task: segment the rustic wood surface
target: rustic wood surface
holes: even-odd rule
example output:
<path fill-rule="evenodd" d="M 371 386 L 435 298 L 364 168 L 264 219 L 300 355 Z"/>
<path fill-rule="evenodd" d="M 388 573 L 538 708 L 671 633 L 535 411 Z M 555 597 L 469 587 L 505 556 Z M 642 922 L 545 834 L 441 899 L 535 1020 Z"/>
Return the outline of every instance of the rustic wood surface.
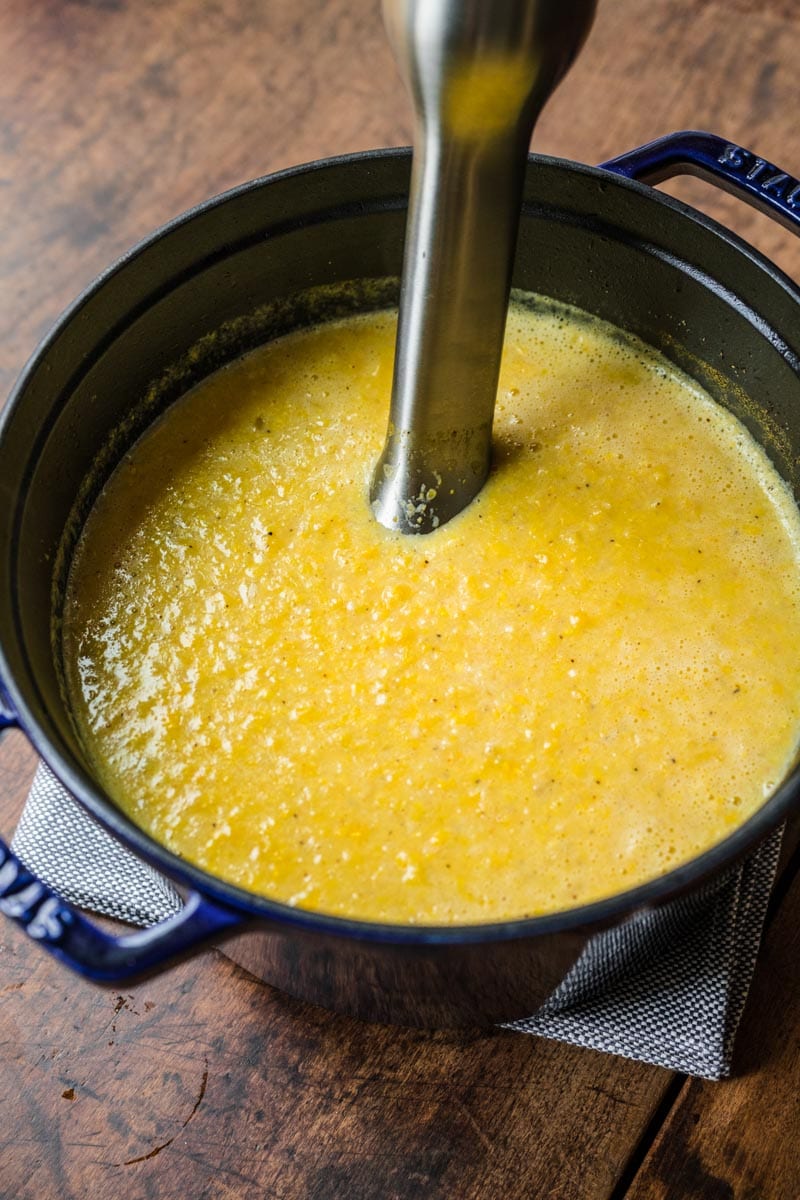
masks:
<path fill-rule="evenodd" d="M 189 1200 L 479 1198 L 790 1200 L 800 1194 L 800 1116 L 796 1088 L 800 1067 L 800 890 L 791 859 L 785 867 L 741 1034 L 737 1078 L 721 1086 L 686 1080 L 663 1070 L 518 1035 L 428 1034 L 365 1026 L 285 999 L 213 951 L 127 993 L 101 991 L 71 978 L 5 922 L 0 930 L 0 1197 L 4 1200 L 185 1196 Z M 386 47 L 375 0 L 4 0 L 0 13 L 0 380 L 4 395 L 35 343 L 70 299 L 123 249 L 184 208 L 249 177 L 325 155 L 410 140 L 409 110 Z M 601 0 L 597 24 L 583 55 L 541 120 L 534 145 L 543 151 L 595 163 L 675 128 L 712 128 L 800 175 L 797 116 L 800 7 L 795 0 Z M 669 185 L 669 190 L 722 219 L 800 279 L 800 243 L 768 220 L 694 180 Z M 20 735 L 11 735 L 0 750 L 0 826 L 10 834 L 33 772 L 34 756 Z"/>

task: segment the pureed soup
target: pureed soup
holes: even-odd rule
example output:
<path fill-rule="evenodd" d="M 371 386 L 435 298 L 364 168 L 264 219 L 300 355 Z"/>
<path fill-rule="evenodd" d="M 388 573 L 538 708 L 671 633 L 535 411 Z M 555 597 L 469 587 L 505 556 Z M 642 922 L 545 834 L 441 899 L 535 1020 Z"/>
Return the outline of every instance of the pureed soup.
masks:
<path fill-rule="evenodd" d="M 481 494 L 455 519 L 427 537 L 389 533 L 371 516 L 367 483 L 384 439 L 397 317 L 389 312 L 347 319 L 283 337 L 217 373 L 170 409 L 122 461 L 89 516 L 72 566 L 64 617 L 63 651 L 69 701 L 95 773 L 118 805 L 161 844 L 220 877 L 291 905 L 388 923 L 466 923 L 544 913 L 595 900 L 653 878 L 719 841 L 761 805 L 791 764 L 800 728 L 800 516 L 786 487 L 744 428 L 693 383 L 640 343 L 572 309 L 533 300 L 510 310 L 496 416 L 494 469 Z"/>

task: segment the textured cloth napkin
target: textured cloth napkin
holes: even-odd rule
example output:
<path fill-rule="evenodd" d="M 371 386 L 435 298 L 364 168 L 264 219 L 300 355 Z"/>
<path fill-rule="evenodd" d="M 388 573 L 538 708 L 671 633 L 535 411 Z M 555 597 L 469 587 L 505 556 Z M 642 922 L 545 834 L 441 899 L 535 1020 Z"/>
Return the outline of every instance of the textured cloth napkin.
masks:
<path fill-rule="evenodd" d="M 759 845 L 749 859 L 731 868 L 702 889 L 652 911 L 638 912 L 621 925 L 594 936 L 562 984 L 536 1013 L 505 1028 L 609 1052 L 705 1078 L 721 1079 L 730 1073 L 733 1042 L 749 988 L 780 849 L 781 830 Z M 183 902 L 169 881 L 129 852 L 99 826 L 65 790 L 45 765 L 40 763 L 12 845 L 24 864 L 67 900 L 81 907 L 140 925 L 154 924 L 177 911 Z"/>

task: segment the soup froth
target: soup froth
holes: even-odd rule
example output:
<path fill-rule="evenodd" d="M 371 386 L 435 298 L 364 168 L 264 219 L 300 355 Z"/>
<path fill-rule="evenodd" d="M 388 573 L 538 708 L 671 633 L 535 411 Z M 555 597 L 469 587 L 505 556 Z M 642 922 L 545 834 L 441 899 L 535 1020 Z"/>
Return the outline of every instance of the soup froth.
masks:
<path fill-rule="evenodd" d="M 795 753 L 800 725 L 800 518 L 788 490 L 745 429 L 689 379 L 642 344 L 569 308 L 531 300 L 510 310 L 496 416 L 494 468 L 485 489 L 461 515 L 427 537 L 393 535 L 372 519 L 367 484 L 386 429 L 396 317 L 383 311 L 287 335 L 219 372 L 173 406 L 127 455 L 95 504 L 75 553 L 64 616 L 63 653 L 69 698 L 86 751 L 104 787 L 133 820 L 170 849 L 227 880 L 291 905 L 383 922 L 443 924 L 486 921 L 570 908 L 655 877 L 717 842 L 757 809 L 784 775 Z"/>

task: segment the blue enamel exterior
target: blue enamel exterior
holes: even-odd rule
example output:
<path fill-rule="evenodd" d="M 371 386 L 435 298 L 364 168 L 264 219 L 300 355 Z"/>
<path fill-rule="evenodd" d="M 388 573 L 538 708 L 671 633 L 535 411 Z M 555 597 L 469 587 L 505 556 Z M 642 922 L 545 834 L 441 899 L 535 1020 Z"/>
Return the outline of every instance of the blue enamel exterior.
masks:
<path fill-rule="evenodd" d="M 696 175 L 737 196 L 796 232 L 800 229 L 800 181 L 767 160 L 744 148 L 707 132 L 685 131 L 663 137 L 602 164 L 603 168 L 625 177 L 653 184 L 679 174 Z"/>
<path fill-rule="evenodd" d="M 6 694 L 0 679 L 0 733 L 4 730 L 18 725 L 17 718 L 10 701 Z"/>
<path fill-rule="evenodd" d="M 182 911 L 155 927 L 118 937 L 106 934 L 34 876 L 0 840 L 0 910 L 68 967 L 86 977 L 101 983 L 115 983 L 158 970 L 210 941 L 240 931 L 254 923 L 265 924 L 254 909 L 232 907 L 214 894 L 212 885 L 190 892 Z M 800 228 L 800 181 L 749 151 L 706 132 L 685 132 L 669 135 L 602 164 L 611 173 L 652 184 L 677 174 L 696 174 L 740 196 L 797 232 Z M 387 929 L 384 940 L 430 942 L 438 940 L 434 931 L 416 930 L 399 931 Z M 0 681 L 0 731 L 14 726 L 22 728 Z M 306 914 L 292 914 L 299 927 L 306 923 Z M 373 929 L 375 939 L 384 935 Z"/>
<path fill-rule="evenodd" d="M 157 926 L 117 938 L 104 932 L 30 873 L 4 843 L 0 842 L 0 911 L 13 920 L 34 940 L 39 942 L 67 966 L 99 983 L 115 983 L 146 974 L 242 924 L 242 917 L 212 902 L 198 893 L 192 893 L 179 913 Z"/>

